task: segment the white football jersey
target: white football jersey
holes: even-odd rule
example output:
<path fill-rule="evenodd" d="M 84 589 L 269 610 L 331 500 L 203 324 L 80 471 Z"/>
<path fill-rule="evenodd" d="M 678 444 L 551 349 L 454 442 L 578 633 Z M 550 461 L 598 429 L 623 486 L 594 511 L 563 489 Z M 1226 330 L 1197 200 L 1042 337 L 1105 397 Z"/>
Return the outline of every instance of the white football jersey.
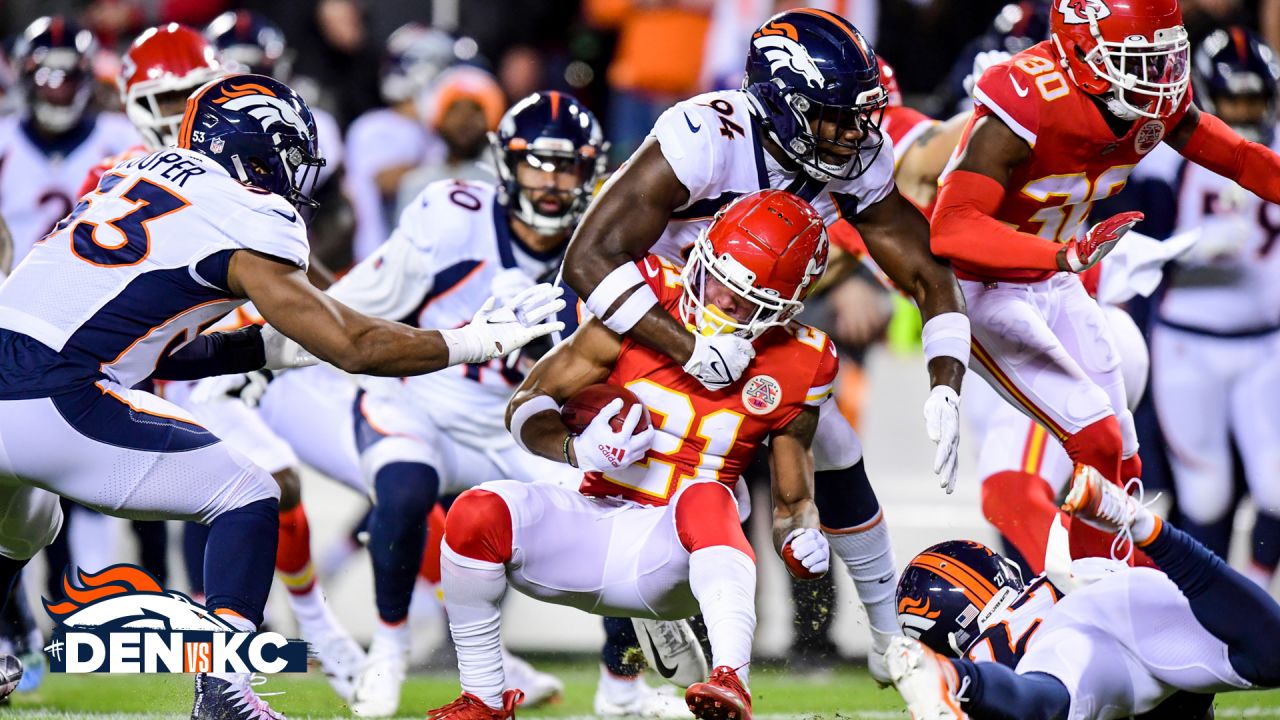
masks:
<path fill-rule="evenodd" d="M 559 266 L 561 252 L 538 254 L 525 247 L 511 232 L 508 215 L 496 201 L 496 188 L 493 184 L 446 180 L 430 184 L 405 210 L 387 242 L 330 288 L 329 293 L 338 300 L 362 312 L 428 329 L 456 328 L 468 323 L 492 293 L 495 276 L 513 270 L 525 274 L 530 286 L 540 279 L 549 279 Z M 485 364 L 461 365 L 430 374 L 401 379 L 369 378 L 362 381 L 367 392 L 399 398 L 406 406 L 429 415 L 434 424 L 478 447 L 506 446 L 513 442 L 504 425 L 505 406 L 524 375 L 500 358 Z"/>
<path fill-rule="evenodd" d="M 669 224 L 651 252 L 682 265 L 698 236 L 710 223 L 717 211 L 741 195 L 768 188 L 784 189 L 800 196 L 813 205 L 828 226 L 841 217 L 851 217 L 886 197 L 894 187 L 894 154 L 888 137 L 870 168 L 858 178 L 823 183 L 802 172 L 786 171 L 761 145 L 762 131 L 750 114 L 750 99 L 745 91 L 731 90 L 703 94 L 678 103 L 661 115 L 650 135 L 658 140 L 664 156 L 690 195 L 689 202 L 675 211 Z"/>
<path fill-rule="evenodd" d="M 1134 179 L 1153 178 L 1171 184 L 1177 196 L 1175 234 L 1201 227 L 1205 232 L 1191 251 L 1166 272 L 1165 289 L 1158 308 L 1158 318 L 1183 327 L 1225 334 L 1249 333 L 1280 328 L 1280 206 L 1267 203 L 1231 181 L 1182 158 L 1174 149 L 1162 143 L 1134 170 Z M 1272 148 L 1280 148 L 1279 137 Z"/>
<path fill-rule="evenodd" d="M 141 138 L 124 115 L 115 113 L 101 113 L 56 142 L 43 141 L 28 123 L 13 115 L 0 118 L 0 213 L 8 223 L 14 242 L 14 266 L 21 262 L 34 244 L 48 233 L 58 221 L 71 211 L 79 196 L 78 191 L 89 171 L 105 158 L 119 153 L 141 142 Z"/>
<path fill-rule="evenodd" d="M 375 183 L 377 174 L 390 167 L 408 164 L 418 165 L 443 159 L 445 150 L 442 141 L 421 122 L 403 115 L 389 108 L 381 108 L 364 113 L 352 123 L 347 132 L 344 159 L 345 172 L 344 187 L 352 205 L 356 224 L 353 245 L 353 258 L 358 262 L 372 254 L 387 238 L 394 221 L 395 192 L 385 199 Z"/>
<path fill-rule="evenodd" d="M 246 301 L 232 296 L 227 287 L 227 269 L 233 251 L 251 249 L 306 269 L 309 251 L 305 225 L 292 205 L 282 197 L 235 181 L 223 168 L 197 152 L 168 148 L 118 164 L 57 226 L 56 231 L 37 244 L 0 289 L 0 327 L 28 336 L 60 354 L 62 362 L 85 369 L 83 379 L 104 376 L 128 388 L 150 376 L 161 357 L 182 347 L 212 323 Z"/>

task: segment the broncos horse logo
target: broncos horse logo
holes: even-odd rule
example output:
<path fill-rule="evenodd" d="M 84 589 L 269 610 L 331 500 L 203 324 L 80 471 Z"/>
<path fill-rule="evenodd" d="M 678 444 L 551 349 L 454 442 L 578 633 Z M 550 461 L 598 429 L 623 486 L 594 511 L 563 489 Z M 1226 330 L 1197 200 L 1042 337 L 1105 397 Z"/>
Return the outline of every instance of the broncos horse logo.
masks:
<path fill-rule="evenodd" d="M 289 125 L 305 138 L 309 138 L 311 133 L 300 113 L 291 105 L 278 97 L 275 93 L 265 86 L 252 82 L 240 84 L 229 84 L 222 88 L 222 95 L 211 102 L 231 110 L 244 111 L 260 122 L 264 131 L 269 131 L 272 126 L 278 123 Z"/>
<path fill-rule="evenodd" d="M 228 623 L 181 593 L 164 589 L 154 577 L 137 566 L 121 564 L 109 567 L 95 574 L 76 569 L 79 587 L 72 584 L 72 571 L 69 567 L 63 578 L 64 599 L 56 602 L 44 601 L 46 610 L 54 622 L 65 627 L 142 630 L 177 630 L 227 632 L 235 630 Z"/>
<path fill-rule="evenodd" d="M 805 47 L 794 38 L 794 29 L 789 33 L 784 31 L 770 32 L 767 27 L 753 38 L 753 43 L 770 63 L 770 71 L 776 73 L 779 69 L 786 68 L 801 76 L 808 85 L 816 89 L 822 89 L 826 83 L 824 77 Z"/>

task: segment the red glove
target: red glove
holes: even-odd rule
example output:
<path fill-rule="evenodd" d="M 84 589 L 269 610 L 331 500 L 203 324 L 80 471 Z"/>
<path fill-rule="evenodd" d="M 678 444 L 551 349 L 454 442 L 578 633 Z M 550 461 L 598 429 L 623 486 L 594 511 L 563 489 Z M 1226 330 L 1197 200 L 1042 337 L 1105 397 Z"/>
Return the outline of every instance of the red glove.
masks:
<path fill-rule="evenodd" d="M 1058 264 L 1061 269 L 1076 273 L 1083 272 L 1097 263 L 1113 249 L 1123 235 L 1144 218 L 1143 212 L 1131 211 L 1113 216 L 1096 224 L 1087 232 L 1082 240 L 1071 239 L 1058 253 Z"/>

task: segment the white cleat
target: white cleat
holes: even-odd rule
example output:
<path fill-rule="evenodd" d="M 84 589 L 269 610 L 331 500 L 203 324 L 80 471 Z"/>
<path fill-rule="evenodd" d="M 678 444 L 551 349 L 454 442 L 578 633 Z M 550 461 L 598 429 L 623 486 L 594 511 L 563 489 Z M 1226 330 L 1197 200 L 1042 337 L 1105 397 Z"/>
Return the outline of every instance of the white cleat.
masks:
<path fill-rule="evenodd" d="M 594 714 L 599 717 L 627 717 L 651 719 L 676 719 L 693 718 L 683 697 L 677 698 L 674 692 L 674 686 L 666 685 L 659 689 L 652 688 L 640 677 L 627 683 L 632 685 L 628 693 L 610 692 L 609 686 L 616 688 L 621 684 L 616 680 L 611 683 L 602 682 L 598 685 L 594 700 Z"/>
<path fill-rule="evenodd" d="M 893 638 L 900 637 L 901 633 L 884 633 L 871 628 L 872 643 L 868 656 L 868 669 L 870 674 L 880 688 L 886 688 L 892 686 L 892 680 L 887 663 L 886 653 Z"/>
<path fill-rule="evenodd" d="M 345 701 L 351 701 L 357 679 L 366 663 L 366 654 L 348 633 L 339 625 L 326 608 L 323 619 L 318 622 L 314 620 L 305 622 L 299 619 L 299 628 L 303 637 L 312 647 L 324 673 L 336 694 Z"/>
<path fill-rule="evenodd" d="M 524 693 L 523 708 L 527 709 L 558 700 L 564 689 L 563 681 L 553 675 L 536 670 L 526 661 L 504 650 L 502 656 L 507 689 L 518 689 Z"/>
<path fill-rule="evenodd" d="M 388 642 L 375 635 L 366 660 L 354 686 L 350 701 L 350 709 L 356 716 L 373 718 L 394 716 L 399 707 L 402 686 L 405 680 L 407 668 L 407 654 L 403 647 L 392 642 Z"/>
<path fill-rule="evenodd" d="M 963 720 L 968 716 L 961 710 L 952 688 L 956 680 L 956 673 L 949 663 L 917 640 L 899 635 L 892 640 L 886 653 L 887 666 L 893 683 L 906 703 L 913 720 Z"/>

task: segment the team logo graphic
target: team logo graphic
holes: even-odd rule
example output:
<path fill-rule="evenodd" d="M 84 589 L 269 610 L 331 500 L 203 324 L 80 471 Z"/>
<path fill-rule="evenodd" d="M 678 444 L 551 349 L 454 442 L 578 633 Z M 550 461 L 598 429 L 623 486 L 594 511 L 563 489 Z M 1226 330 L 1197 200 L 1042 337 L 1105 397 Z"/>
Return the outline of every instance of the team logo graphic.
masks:
<path fill-rule="evenodd" d="M 779 383 L 769 375 L 759 375 L 751 378 L 745 385 L 742 392 L 742 402 L 748 411 L 757 415 L 767 414 L 777 408 L 781 400 L 781 391 Z"/>
<path fill-rule="evenodd" d="M 784 67 L 801 76 L 809 86 L 818 89 L 823 88 L 825 83 L 824 77 L 805 47 L 797 41 L 795 29 L 788 24 L 783 23 L 776 26 L 771 23 L 760 30 L 753 39 L 753 45 L 761 51 L 770 64 L 770 70 L 775 73 Z"/>
<path fill-rule="evenodd" d="M 243 110 L 261 123 L 264 131 L 268 131 L 276 124 L 290 125 L 304 137 L 310 137 L 310 132 L 302 117 L 294 107 L 278 97 L 268 88 L 256 83 L 243 84 L 229 84 L 222 88 L 222 96 L 213 100 L 214 104 L 233 110 L 239 111 Z"/>
<path fill-rule="evenodd" d="M 930 598 L 917 599 L 903 596 L 899 603 L 898 610 L 899 622 L 907 635 L 918 639 L 922 634 L 932 628 L 936 623 L 942 611 L 932 609 Z"/>
<path fill-rule="evenodd" d="M 1068 24 L 1087 24 L 1093 20 L 1102 20 L 1110 15 L 1111 11 L 1105 0 L 1058 0 L 1057 9 L 1064 17 L 1064 22 Z"/>
<path fill-rule="evenodd" d="M 151 673 L 215 672 L 306 672 L 307 663 L 307 643 L 272 632 L 240 632 L 219 616 L 180 592 L 164 589 L 153 576 L 135 565 L 119 564 L 90 575 L 82 571 L 68 569 L 63 579 L 63 598 L 56 601 L 44 600 L 44 606 L 55 626 L 50 643 L 45 648 L 52 671 L 70 673 L 108 672 Z"/>
<path fill-rule="evenodd" d="M 1137 152 L 1144 155 L 1148 153 L 1156 147 L 1162 140 L 1165 134 L 1165 126 L 1160 120 L 1150 120 L 1139 128 L 1135 135 L 1134 145 Z"/>

